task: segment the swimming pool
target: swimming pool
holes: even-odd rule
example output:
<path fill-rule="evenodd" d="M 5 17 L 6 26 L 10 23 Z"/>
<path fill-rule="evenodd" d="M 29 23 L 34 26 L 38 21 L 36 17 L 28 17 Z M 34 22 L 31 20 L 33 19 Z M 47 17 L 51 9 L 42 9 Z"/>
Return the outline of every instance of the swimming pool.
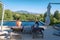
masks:
<path fill-rule="evenodd" d="M 14 21 L 4 21 L 3 25 L 6 26 L 16 26 L 16 22 Z M 34 25 L 34 21 L 22 21 L 22 26 L 30 26 Z M 40 22 L 39 21 L 39 26 L 43 26 L 44 24 Z M 1 26 L 1 21 L 0 24 Z"/>

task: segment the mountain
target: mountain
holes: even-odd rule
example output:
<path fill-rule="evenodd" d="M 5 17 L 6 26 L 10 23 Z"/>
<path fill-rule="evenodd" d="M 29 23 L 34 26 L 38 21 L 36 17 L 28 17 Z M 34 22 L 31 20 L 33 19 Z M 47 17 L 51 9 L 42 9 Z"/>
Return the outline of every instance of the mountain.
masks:
<path fill-rule="evenodd" d="M 18 11 L 15 11 L 19 13 L 31 14 L 40 14 L 38 13 L 29 12 L 27 11 L 22 10 Z"/>

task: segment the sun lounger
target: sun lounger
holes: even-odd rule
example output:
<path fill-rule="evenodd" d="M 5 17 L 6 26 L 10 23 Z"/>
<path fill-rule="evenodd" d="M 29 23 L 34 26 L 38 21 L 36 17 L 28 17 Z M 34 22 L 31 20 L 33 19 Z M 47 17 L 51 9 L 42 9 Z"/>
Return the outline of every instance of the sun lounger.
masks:
<path fill-rule="evenodd" d="M 22 32 L 23 30 L 23 28 L 17 27 L 12 27 L 10 28 L 14 31 L 12 32 Z"/>
<path fill-rule="evenodd" d="M 37 37 L 37 36 L 41 35 L 42 39 L 43 37 L 44 33 L 43 35 L 44 28 L 33 28 L 32 26 L 32 34 L 33 38 Z"/>

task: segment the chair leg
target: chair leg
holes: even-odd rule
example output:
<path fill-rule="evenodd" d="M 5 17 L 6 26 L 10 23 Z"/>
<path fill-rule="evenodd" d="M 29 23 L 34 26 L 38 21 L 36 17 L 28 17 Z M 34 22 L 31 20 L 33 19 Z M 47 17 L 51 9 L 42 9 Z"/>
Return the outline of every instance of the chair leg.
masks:
<path fill-rule="evenodd" d="M 44 35 L 42 31 L 41 32 L 42 37 L 43 39 Z"/>

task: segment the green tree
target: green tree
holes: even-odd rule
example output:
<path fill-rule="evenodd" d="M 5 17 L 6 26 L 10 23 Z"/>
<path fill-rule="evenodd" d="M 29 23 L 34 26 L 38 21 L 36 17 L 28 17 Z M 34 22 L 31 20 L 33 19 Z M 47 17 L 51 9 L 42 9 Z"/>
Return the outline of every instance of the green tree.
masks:
<path fill-rule="evenodd" d="M 53 15 L 50 15 L 50 23 L 51 25 L 54 24 L 54 19 Z"/>
<path fill-rule="evenodd" d="M 60 18 L 59 11 L 57 9 L 54 13 L 54 17 L 58 20 L 60 20 Z"/>
<path fill-rule="evenodd" d="M 44 15 L 44 23 L 45 21 L 45 17 L 47 16 L 47 12 L 45 12 Z"/>
<path fill-rule="evenodd" d="M 5 12 L 4 19 L 7 20 L 12 20 L 13 19 L 12 10 L 11 12 L 8 8 L 8 10 L 5 10 Z"/>
<path fill-rule="evenodd" d="M 2 11 L 3 7 L 2 9 L 2 4 L 0 2 L 0 21 L 2 17 Z"/>

